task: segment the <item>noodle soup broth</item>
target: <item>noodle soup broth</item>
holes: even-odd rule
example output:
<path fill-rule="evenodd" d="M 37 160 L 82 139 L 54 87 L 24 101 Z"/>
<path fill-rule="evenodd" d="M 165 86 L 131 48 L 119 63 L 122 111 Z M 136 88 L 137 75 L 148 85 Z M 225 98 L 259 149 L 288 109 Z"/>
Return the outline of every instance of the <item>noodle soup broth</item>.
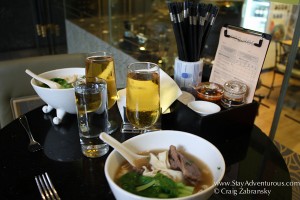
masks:
<path fill-rule="evenodd" d="M 184 155 L 187 159 L 193 163 L 195 163 L 198 169 L 200 170 L 201 174 L 201 180 L 195 185 L 193 185 L 186 180 L 182 181 L 185 185 L 194 187 L 193 194 L 204 190 L 209 187 L 213 184 L 213 176 L 211 171 L 207 165 L 201 160 L 190 154 L 179 149 L 178 152 L 179 152 Z M 117 183 L 120 178 L 128 172 L 138 171 L 140 171 L 135 168 L 128 162 L 124 161 L 118 169 L 116 174 L 114 178 L 115 182 Z M 145 152 L 141 152 L 138 154 L 143 155 L 148 155 L 152 153 L 157 156 L 160 152 L 168 151 L 168 149 L 163 149 L 165 150 L 153 150 Z M 148 163 L 146 167 L 149 169 L 151 168 L 151 164 Z"/>

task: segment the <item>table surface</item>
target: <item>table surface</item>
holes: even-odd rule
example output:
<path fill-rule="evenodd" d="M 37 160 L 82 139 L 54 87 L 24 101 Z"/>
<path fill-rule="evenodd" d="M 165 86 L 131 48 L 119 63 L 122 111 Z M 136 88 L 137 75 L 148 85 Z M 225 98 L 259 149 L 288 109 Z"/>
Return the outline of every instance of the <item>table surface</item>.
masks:
<path fill-rule="evenodd" d="M 103 199 L 111 200 L 115 199 L 109 187 L 104 174 L 104 165 L 108 154 L 102 157 L 93 159 L 85 157 L 81 154 L 76 116 L 68 114 L 64 117 L 61 125 L 52 125 L 52 119 L 55 115 L 55 111 L 44 115 L 40 107 L 26 114 L 34 137 L 38 141 L 43 145 L 44 149 L 38 152 L 30 153 L 27 148 L 29 142 L 27 134 L 18 120 L 15 120 L 7 126 L 0 130 L 0 175 L 1 179 L 0 188 L 0 199 L 41 199 L 39 192 L 34 179 L 34 176 L 47 172 L 50 176 L 62 200 L 63 199 L 80 199 L 84 200 L 95 199 Z M 247 143 L 245 153 L 242 157 L 236 156 L 240 152 L 231 153 L 225 157 L 226 165 L 226 171 L 223 182 L 231 185 L 227 186 L 218 186 L 216 193 L 209 199 L 291 199 L 292 189 L 290 186 L 279 186 L 278 184 L 289 182 L 290 178 L 288 170 L 284 161 L 281 155 L 270 139 L 256 127 L 254 126 L 250 132 L 249 143 Z M 123 134 L 118 131 L 111 135 L 120 141 L 123 141 L 135 135 L 129 133 Z M 119 113 L 115 105 L 110 112 L 113 119 L 120 124 L 121 120 Z M 162 123 L 174 123 L 171 118 L 163 119 L 166 117 L 162 115 Z M 252 193 L 265 192 L 269 190 L 271 194 L 249 194 Z M 241 187 L 240 184 L 248 184 L 248 185 Z M 226 150 L 222 149 L 223 153 L 226 154 Z M 230 161 L 232 157 L 234 162 Z"/>

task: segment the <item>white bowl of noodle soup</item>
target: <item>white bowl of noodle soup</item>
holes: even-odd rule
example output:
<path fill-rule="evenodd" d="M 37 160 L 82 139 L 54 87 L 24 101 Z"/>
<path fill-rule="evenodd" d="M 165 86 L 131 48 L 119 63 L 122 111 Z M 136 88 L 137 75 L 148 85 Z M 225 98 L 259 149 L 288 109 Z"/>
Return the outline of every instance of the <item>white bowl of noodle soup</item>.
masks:
<path fill-rule="evenodd" d="M 72 114 L 76 114 L 75 93 L 74 88 L 65 88 L 55 89 L 44 87 L 40 82 L 33 78 L 31 80 L 31 84 L 33 88 L 38 95 L 47 105 L 42 108 L 43 112 L 48 113 L 55 108 L 57 116 L 53 120 L 54 124 L 59 124 L 66 113 Z M 60 68 L 62 69 L 57 69 L 49 71 L 40 74 L 38 75 L 42 77 L 48 79 L 56 78 L 60 78 L 64 79 L 69 78 L 75 79 L 74 82 L 78 78 L 85 76 L 85 68 Z"/>
<path fill-rule="evenodd" d="M 207 199 L 212 195 L 217 183 L 221 181 L 225 172 L 225 162 L 223 156 L 215 146 L 201 137 L 185 132 L 169 130 L 164 130 L 160 131 L 150 132 L 136 136 L 122 143 L 136 153 L 159 150 L 168 150 L 171 144 L 172 145 L 185 154 L 192 156 L 192 158 L 205 164 L 210 170 L 212 177 L 212 184 L 205 189 L 197 192 L 189 196 L 183 197 L 169 198 L 173 200 L 203 200 Z M 115 150 L 113 150 L 108 157 L 105 164 L 105 176 L 114 195 L 117 200 L 149 200 L 154 198 L 143 197 L 126 191 L 116 184 L 115 177 L 120 167 L 125 161 L 123 157 Z"/>

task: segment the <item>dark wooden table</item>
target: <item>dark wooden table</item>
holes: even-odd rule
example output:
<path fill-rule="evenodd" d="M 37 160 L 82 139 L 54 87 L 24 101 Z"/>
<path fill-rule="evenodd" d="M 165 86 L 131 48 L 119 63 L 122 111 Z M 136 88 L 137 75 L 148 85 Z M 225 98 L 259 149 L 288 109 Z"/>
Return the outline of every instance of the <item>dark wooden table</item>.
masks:
<path fill-rule="evenodd" d="M 40 107 L 26 114 L 33 134 L 36 140 L 40 142 L 44 147 L 42 151 L 31 153 L 27 150 L 28 136 L 18 120 L 12 122 L 1 130 L 0 135 L 0 199 L 41 199 L 34 177 L 45 172 L 49 174 L 62 200 L 73 199 L 87 200 L 94 199 L 113 200 L 114 198 L 109 187 L 104 174 L 104 166 L 107 155 L 97 159 L 86 158 L 81 154 L 76 116 L 67 114 L 60 125 L 52 125 L 52 119 L 56 113 L 44 114 Z M 211 199 L 291 199 L 292 193 L 292 187 L 279 185 L 290 181 L 289 172 L 281 155 L 271 140 L 259 129 L 252 124 L 250 128 L 245 125 L 240 126 L 247 128 L 238 130 L 231 137 L 222 124 L 208 124 L 218 120 L 218 115 L 199 120 L 199 116 L 192 113 L 183 105 L 177 103 L 173 112 L 162 116 L 162 129 L 185 130 L 201 136 L 209 140 L 219 148 L 226 160 L 226 173 L 223 180 L 229 186 L 219 185 Z M 120 141 L 124 141 L 135 135 L 131 134 L 123 134 L 118 131 L 111 135 Z M 115 121 L 121 124 L 121 119 L 116 105 L 110 112 Z M 266 191 L 270 190 L 270 194 L 248 194 Z M 224 131 L 217 135 L 213 135 L 217 130 L 215 126 Z M 203 128 L 189 126 L 193 121 Z M 240 184 L 248 184 L 242 188 Z M 241 192 L 248 192 L 242 195 Z M 230 111 L 227 113 L 235 113 Z"/>

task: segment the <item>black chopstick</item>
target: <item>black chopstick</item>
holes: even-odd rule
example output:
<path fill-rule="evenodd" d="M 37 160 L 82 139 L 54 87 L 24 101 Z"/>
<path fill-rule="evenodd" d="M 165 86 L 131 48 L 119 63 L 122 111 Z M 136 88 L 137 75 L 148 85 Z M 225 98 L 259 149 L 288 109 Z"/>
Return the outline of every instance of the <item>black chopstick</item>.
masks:
<path fill-rule="evenodd" d="M 200 3 L 198 6 L 199 19 L 198 17 L 199 30 L 198 43 L 197 57 L 200 58 L 202 54 L 201 49 L 203 48 L 201 48 L 203 44 L 202 43 L 204 42 L 203 37 L 204 32 L 204 28 L 206 17 L 207 8 L 208 8 L 206 4 Z"/>
<path fill-rule="evenodd" d="M 175 14 L 174 7 L 173 9 L 173 4 L 169 3 L 171 4 L 168 4 L 169 11 L 170 15 L 171 23 L 172 21 L 173 29 L 174 33 L 177 47 L 178 55 L 178 56 L 180 60 L 183 59 L 182 47 L 180 46 L 182 46 L 179 34 L 177 23 L 177 18 Z"/>
<path fill-rule="evenodd" d="M 169 2 L 168 6 L 176 42 L 179 60 L 190 62 L 194 62 L 199 61 L 202 56 L 206 41 L 208 37 L 210 30 L 214 23 L 218 12 L 218 7 L 211 4 L 197 3 L 194 1 L 189 1 L 187 0 L 183 2 Z"/>
<path fill-rule="evenodd" d="M 174 7 L 175 9 L 175 13 L 177 17 L 178 23 L 177 22 L 179 33 L 179 34 L 181 42 L 182 51 L 183 55 L 182 55 L 184 60 L 187 60 L 187 54 L 185 36 L 184 24 L 183 15 L 183 5 L 180 3 L 176 3 Z"/>
<path fill-rule="evenodd" d="M 202 39 L 204 39 L 204 41 L 207 41 L 208 36 L 212 26 L 213 26 L 214 23 L 217 16 L 219 10 L 218 7 L 214 6 L 211 6 L 207 9 L 209 9 L 207 18 L 205 24 L 204 32 L 203 35 Z M 205 46 L 205 43 L 202 43 L 201 46 L 200 54 L 202 54 Z"/>
<path fill-rule="evenodd" d="M 192 32 L 190 36 L 191 40 L 190 45 L 191 43 L 191 48 L 189 53 L 191 56 L 189 61 L 192 62 L 196 61 L 197 59 L 197 42 L 196 44 L 197 38 L 197 19 L 197 6 L 196 8 L 195 4 L 191 4 L 190 11 L 190 28 L 191 32 Z"/>
<path fill-rule="evenodd" d="M 186 54 L 187 54 L 185 45 L 186 45 L 185 41 L 184 40 L 183 30 L 185 30 L 182 28 L 183 24 L 183 17 L 180 12 L 179 9 L 180 9 L 177 3 L 170 3 L 168 4 L 170 16 L 173 27 L 176 43 L 177 44 L 178 56 L 180 60 L 186 60 Z"/>

